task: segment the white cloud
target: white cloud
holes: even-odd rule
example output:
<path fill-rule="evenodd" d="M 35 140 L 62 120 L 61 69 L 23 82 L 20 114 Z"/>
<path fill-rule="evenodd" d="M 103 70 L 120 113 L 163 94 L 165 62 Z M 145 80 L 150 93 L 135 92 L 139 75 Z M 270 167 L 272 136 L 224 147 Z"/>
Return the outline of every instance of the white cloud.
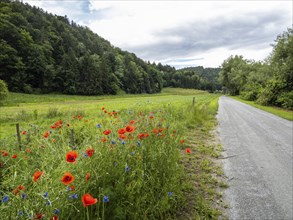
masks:
<path fill-rule="evenodd" d="M 57 14 L 64 15 L 83 25 L 85 24 L 96 33 L 108 40 L 114 45 L 135 53 L 142 59 L 159 62 L 167 62 L 171 65 L 189 65 L 218 66 L 228 57 L 233 54 L 242 54 L 247 59 L 264 59 L 272 49 L 270 45 L 278 35 L 292 25 L 292 1 L 286 1 L 112 1 L 90 0 L 88 1 L 27 1 L 31 4 L 36 4 L 44 9 Z M 187 58 L 191 59 L 204 57 L 200 60 L 191 60 L 179 63 L 169 62 L 171 60 Z"/>

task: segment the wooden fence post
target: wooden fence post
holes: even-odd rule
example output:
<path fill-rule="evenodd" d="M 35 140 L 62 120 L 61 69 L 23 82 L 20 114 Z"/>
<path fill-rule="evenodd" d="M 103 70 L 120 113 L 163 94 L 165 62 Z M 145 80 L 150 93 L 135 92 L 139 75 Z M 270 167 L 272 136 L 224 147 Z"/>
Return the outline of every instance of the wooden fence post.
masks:
<path fill-rule="evenodd" d="M 19 146 L 19 150 L 21 150 L 21 138 L 20 134 L 19 123 L 17 123 L 16 126 L 17 137 Z"/>
<path fill-rule="evenodd" d="M 192 107 L 193 106 L 195 105 L 195 97 L 193 97 Z"/>

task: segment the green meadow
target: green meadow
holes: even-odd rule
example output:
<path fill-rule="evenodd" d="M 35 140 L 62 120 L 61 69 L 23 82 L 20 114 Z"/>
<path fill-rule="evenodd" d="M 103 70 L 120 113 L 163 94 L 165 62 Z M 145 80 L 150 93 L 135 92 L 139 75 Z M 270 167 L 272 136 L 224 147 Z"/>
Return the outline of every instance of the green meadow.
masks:
<path fill-rule="evenodd" d="M 11 93 L 1 107 L 0 160 L 0 207 L 1 215 L 5 219 L 32 219 L 36 218 L 53 219 L 168 219 L 207 218 L 216 219 L 223 215 L 224 204 L 221 199 L 221 193 L 218 189 L 227 186 L 220 178 L 223 174 L 220 167 L 213 160 L 220 156 L 221 148 L 210 131 L 214 129 L 216 123 L 215 116 L 218 106 L 218 95 L 196 90 L 166 88 L 160 94 L 148 95 L 90 96 L 40 95 L 30 95 Z M 19 141 L 16 132 L 16 123 L 20 126 Z"/>

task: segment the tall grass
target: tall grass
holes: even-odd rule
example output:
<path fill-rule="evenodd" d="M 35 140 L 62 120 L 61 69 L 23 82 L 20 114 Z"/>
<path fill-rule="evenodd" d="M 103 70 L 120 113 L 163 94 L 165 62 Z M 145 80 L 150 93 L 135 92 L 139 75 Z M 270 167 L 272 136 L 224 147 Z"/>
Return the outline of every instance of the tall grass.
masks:
<path fill-rule="evenodd" d="M 195 106 L 191 107 L 192 97 L 196 94 L 192 92 L 192 96 L 168 96 L 140 97 L 139 102 L 134 98 L 93 103 L 80 103 L 68 106 L 56 105 L 57 111 L 50 110 L 50 106 L 42 107 L 33 104 L 24 109 L 26 115 L 31 115 L 31 121 L 21 121 L 21 140 L 22 148 L 20 152 L 13 132 L 9 133 L 10 122 L 2 123 L 5 134 L 2 138 L 0 146 L 1 153 L 0 158 L 0 205 L 1 219 L 27 219 L 41 216 L 45 219 L 49 219 L 55 216 L 61 219 L 174 219 L 178 210 L 187 203 L 184 191 L 187 186 L 183 165 L 181 161 L 181 156 L 184 145 L 179 141 L 184 139 L 190 127 L 203 122 L 210 117 L 209 111 L 214 111 L 216 107 L 215 96 L 205 93 L 197 94 Z M 97 203 L 84 207 L 82 201 L 82 196 L 88 193 L 98 200 Z M 70 172 L 74 177 L 74 181 L 68 185 L 64 185 L 61 180 L 65 172 Z M 79 153 L 75 163 L 66 162 L 66 154 L 71 151 Z M 126 133 L 122 136 L 118 134 L 119 129 L 134 126 L 134 130 Z M 13 116 L 18 108 L 6 107 L 6 117 Z M 33 177 L 36 171 L 44 172 L 37 181 L 33 181 Z M 106 130 L 112 131 L 107 134 Z"/>

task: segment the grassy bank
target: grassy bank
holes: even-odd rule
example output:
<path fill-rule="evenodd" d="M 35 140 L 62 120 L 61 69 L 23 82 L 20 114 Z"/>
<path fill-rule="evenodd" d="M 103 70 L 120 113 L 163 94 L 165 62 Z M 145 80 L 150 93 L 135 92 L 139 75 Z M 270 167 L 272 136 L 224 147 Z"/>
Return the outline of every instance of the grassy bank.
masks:
<path fill-rule="evenodd" d="M 270 106 L 266 106 L 260 105 L 252 101 L 249 101 L 241 99 L 240 97 L 230 96 L 230 97 L 234 99 L 250 105 L 255 107 L 273 114 L 288 120 L 293 121 L 293 111 L 288 110 L 276 107 Z"/>

